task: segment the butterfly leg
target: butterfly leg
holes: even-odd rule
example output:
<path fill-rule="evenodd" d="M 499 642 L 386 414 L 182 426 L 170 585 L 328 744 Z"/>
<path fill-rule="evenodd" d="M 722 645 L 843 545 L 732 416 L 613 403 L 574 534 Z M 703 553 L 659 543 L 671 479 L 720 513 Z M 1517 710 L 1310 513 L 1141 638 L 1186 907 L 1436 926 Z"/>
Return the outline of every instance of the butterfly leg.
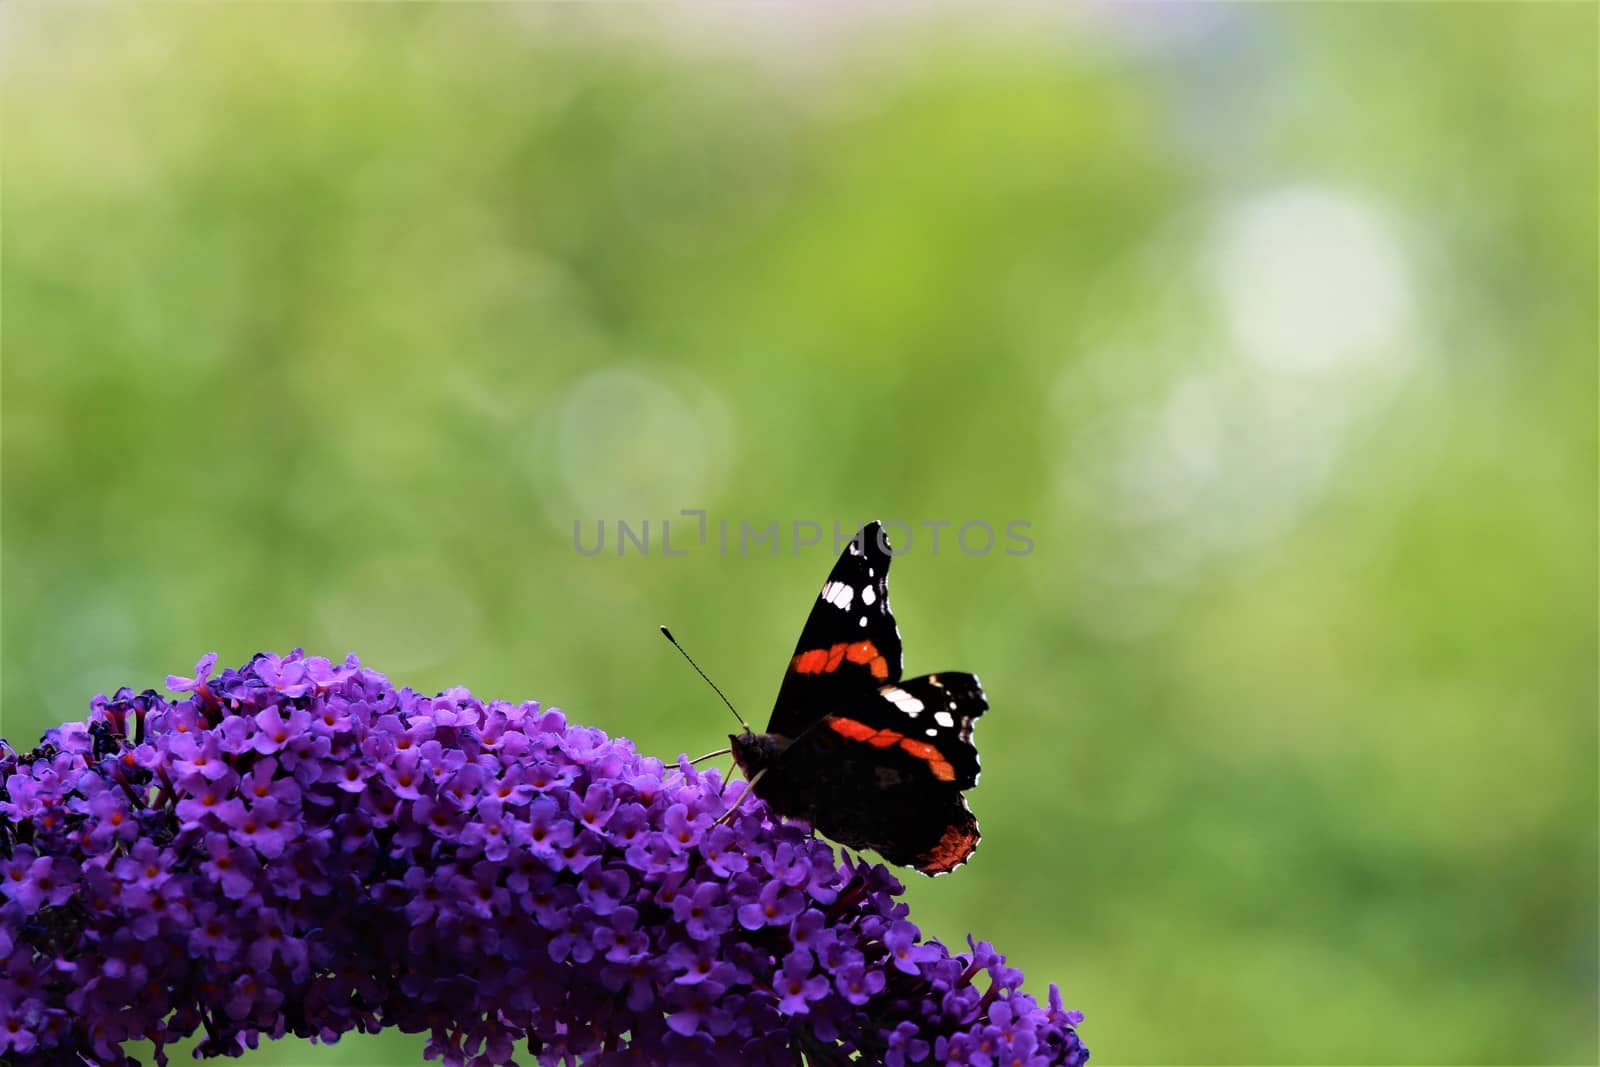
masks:
<path fill-rule="evenodd" d="M 745 790 L 728 810 L 714 822 L 713 826 L 721 825 L 731 820 L 738 812 L 747 796 L 752 795 L 755 785 L 767 773 L 764 767 L 751 779 Z"/>

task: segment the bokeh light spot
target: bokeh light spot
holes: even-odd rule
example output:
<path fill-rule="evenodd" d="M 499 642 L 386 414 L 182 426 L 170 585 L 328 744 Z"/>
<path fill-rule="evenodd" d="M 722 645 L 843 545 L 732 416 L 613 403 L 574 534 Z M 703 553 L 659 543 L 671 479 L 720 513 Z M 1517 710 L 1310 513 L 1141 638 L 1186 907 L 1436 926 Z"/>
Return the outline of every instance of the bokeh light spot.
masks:
<path fill-rule="evenodd" d="M 1311 188 L 1292 188 L 1267 194 L 1238 206 L 1224 222 L 1217 252 L 1218 279 L 1234 342 L 1244 356 L 1267 369 L 1284 372 L 1325 372 L 1349 362 L 1401 354 L 1395 343 L 1403 336 L 1412 306 L 1411 281 L 1403 253 L 1389 225 L 1376 208 L 1350 195 Z"/>
<path fill-rule="evenodd" d="M 674 517 L 680 509 L 700 507 L 720 474 L 729 449 L 730 430 L 725 406 L 717 395 L 699 383 L 628 366 L 613 366 L 594 371 L 572 388 L 562 402 L 558 418 L 557 462 L 572 512 L 553 516 L 559 521 Z"/>

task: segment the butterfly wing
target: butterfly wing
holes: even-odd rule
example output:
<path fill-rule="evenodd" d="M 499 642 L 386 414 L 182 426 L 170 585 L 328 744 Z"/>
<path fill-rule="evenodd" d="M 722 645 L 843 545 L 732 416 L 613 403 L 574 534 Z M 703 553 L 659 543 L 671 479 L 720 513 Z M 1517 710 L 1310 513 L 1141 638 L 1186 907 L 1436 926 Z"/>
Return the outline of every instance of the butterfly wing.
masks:
<path fill-rule="evenodd" d="M 977 750 L 972 740 L 974 723 L 988 708 L 985 694 L 977 677 L 966 672 L 940 672 L 880 687 L 882 701 L 873 717 L 883 729 L 902 735 L 898 745 L 905 751 L 919 753 L 930 765 L 936 779 L 951 783 L 958 791 L 976 786 L 981 770 Z M 893 710 L 885 715 L 885 704 Z"/>
<path fill-rule="evenodd" d="M 945 873 L 966 862 L 977 847 L 981 836 L 978 824 L 962 792 L 976 785 L 981 772 L 977 750 L 972 738 L 974 723 L 989 707 L 977 676 L 959 672 L 940 672 L 882 687 L 878 695 L 895 710 L 881 729 L 898 737 L 894 743 L 900 754 L 913 758 L 914 769 L 892 785 L 881 774 L 875 775 L 884 794 L 878 806 L 894 815 L 884 840 L 872 843 L 889 861 L 910 866 L 929 876 Z M 881 703 L 872 717 L 881 721 L 885 718 Z M 870 743 L 881 744 L 883 733 Z"/>
<path fill-rule="evenodd" d="M 980 769 L 972 734 L 975 721 L 988 707 L 977 677 L 959 672 L 943 672 L 882 686 L 827 714 L 789 747 L 758 789 L 779 812 L 805 819 L 830 838 L 851 847 L 875 849 L 892 863 L 912 866 L 928 874 L 942 873 L 964 862 L 978 845 L 979 829 L 962 793 L 978 781 Z"/>
<path fill-rule="evenodd" d="M 912 866 L 928 875 L 943 873 L 965 862 L 979 843 L 979 827 L 962 794 L 976 783 L 981 769 L 972 736 L 974 722 L 988 707 L 976 676 L 950 671 L 901 681 L 901 641 L 888 601 L 887 585 L 890 551 L 881 523 L 865 525 L 833 567 L 807 620 L 779 690 L 764 743 L 781 745 L 754 789 L 778 813 L 810 822 L 819 831 L 847 847 L 876 849 L 890 863 Z"/>
<path fill-rule="evenodd" d="M 842 553 L 818 595 L 784 675 L 767 732 L 795 738 L 836 708 L 858 704 L 880 687 L 899 680 L 901 669 L 901 640 L 888 602 L 887 579 L 891 556 L 881 522 L 868 523 Z"/>

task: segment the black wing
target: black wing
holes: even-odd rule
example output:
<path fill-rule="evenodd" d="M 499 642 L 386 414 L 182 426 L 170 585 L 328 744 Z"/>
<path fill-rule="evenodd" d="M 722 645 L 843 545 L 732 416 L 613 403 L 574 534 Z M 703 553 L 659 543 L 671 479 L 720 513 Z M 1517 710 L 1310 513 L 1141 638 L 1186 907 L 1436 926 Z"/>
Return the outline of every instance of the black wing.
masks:
<path fill-rule="evenodd" d="M 983 691 L 973 674 L 943 672 L 883 686 L 830 714 L 791 744 L 754 788 L 779 813 L 808 820 L 819 832 L 848 847 L 876 849 L 888 862 L 912 866 L 929 875 L 942 873 L 966 861 L 979 842 L 979 829 L 962 793 L 979 780 L 978 754 L 971 738 L 975 721 L 988 707 Z"/>
<path fill-rule="evenodd" d="M 806 622 L 782 681 L 767 730 L 793 739 L 833 710 L 862 703 L 879 687 L 900 680 L 902 644 L 888 601 L 887 578 L 891 556 L 881 522 L 868 523 L 846 548 L 828 576 Z"/>
<path fill-rule="evenodd" d="M 974 723 L 988 708 L 986 697 L 977 676 L 959 672 L 940 672 L 884 686 L 879 690 L 883 703 L 859 711 L 854 717 L 878 720 L 875 725 L 898 732 L 916 746 L 930 746 L 937 754 L 935 764 L 940 761 L 949 766 L 955 787 L 962 790 L 976 786 L 981 768 L 972 735 Z M 894 709 L 885 715 L 885 704 Z"/>

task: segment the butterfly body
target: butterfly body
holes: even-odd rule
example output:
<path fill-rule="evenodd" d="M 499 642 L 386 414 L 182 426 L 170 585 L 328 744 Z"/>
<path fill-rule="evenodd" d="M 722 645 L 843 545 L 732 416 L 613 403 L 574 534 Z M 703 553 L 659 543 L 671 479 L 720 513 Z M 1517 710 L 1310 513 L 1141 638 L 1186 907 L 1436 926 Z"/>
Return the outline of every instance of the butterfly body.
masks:
<path fill-rule="evenodd" d="M 841 845 L 877 850 L 886 860 L 934 875 L 964 863 L 978 844 L 979 829 L 962 793 L 976 784 L 980 765 L 971 737 L 974 722 L 988 706 L 976 676 L 948 671 L 902 681 L 900 637 L 888 605 L 887 573 L 891 555 L 880 523 L 871 523 L 849 544 L 823 586 L 786 671 L 767 731 L 730 735 L 734 758 L 769 807 L 783 816 L 803 820 Z"/>

